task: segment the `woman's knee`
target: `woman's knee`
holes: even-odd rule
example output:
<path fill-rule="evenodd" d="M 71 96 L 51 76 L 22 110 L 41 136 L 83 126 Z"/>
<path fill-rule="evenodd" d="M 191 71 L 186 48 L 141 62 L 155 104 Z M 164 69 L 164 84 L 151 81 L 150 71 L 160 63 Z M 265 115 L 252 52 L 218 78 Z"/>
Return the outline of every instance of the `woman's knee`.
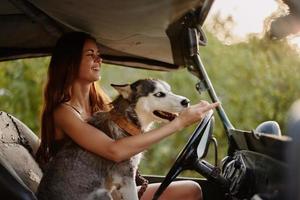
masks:
<path fill-rule="evenodd" d="M 183 181 L 180 183 L 180 187 L 181 191 L 182 191 L 180 196 L 183 197 L 179 199 L 192 200 L 198 200 L 202 199 L 202 192 L 201 188 L 199 184 L 193 181 Z"/>
<path fill-rule="evenodd" d="M 193 181 L 175 181 L 177 182 L 172 182 L 170 185 L 164 192 L 160 198 L 162 200 L 201 200 L 202 198 L 202 192 L 201 188 L 199 184 Z M 149 186 L 144 194 L 141 199 L 144 200 L 148 200 L 152 199 L 153 195 L 159 186 L 161 184 L 149 184 Z"/>
<path fill-rule="evenodd" d="M 202 199 L 202 192 L 201 188 L 199 184 L 193 181 L 186 181 L 188 182 L 187 184 L 189 188 L 190 193 L 191 194 L 187 196 L 189 196 L 189 199 L 194 200 L 198 200 Z"/>

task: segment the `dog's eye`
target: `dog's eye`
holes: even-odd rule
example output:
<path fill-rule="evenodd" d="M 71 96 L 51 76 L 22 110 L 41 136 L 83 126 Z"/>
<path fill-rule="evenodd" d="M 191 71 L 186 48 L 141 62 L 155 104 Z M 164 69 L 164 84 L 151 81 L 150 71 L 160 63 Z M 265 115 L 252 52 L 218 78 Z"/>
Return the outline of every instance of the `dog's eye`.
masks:
<path fill-rule="evenodd" d="M 157 92 L 159 93 L 155 93 L 154 96 L 157 97 L 165 97 L 166 95 L 166 94 L 162 92 Z"/>

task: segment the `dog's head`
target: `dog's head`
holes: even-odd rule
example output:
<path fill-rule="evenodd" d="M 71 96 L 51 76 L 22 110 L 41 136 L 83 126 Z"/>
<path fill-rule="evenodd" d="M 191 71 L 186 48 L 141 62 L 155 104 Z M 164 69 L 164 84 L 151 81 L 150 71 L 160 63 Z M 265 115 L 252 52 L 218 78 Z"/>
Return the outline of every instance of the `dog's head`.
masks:
<path fill-rule="evenodd" d="M 142 124 L 148 124 L 155 121 L 158 122 L 165 122 L 173 120 L 177 115 L 180 112 L 185 108 L 189 106 L 189 100 L 185 97 L 175 94 L 171 91 L 171 87 L 165 82 L 160 80 L 154 79 L 143 79 L 135 82 L 131 84 L 119 85 L 111 85 L 119 92 L 121 96 L 129 102 L 129 104 L 134 105 L 134 109 L 137 114 L 139 119 Z"/>

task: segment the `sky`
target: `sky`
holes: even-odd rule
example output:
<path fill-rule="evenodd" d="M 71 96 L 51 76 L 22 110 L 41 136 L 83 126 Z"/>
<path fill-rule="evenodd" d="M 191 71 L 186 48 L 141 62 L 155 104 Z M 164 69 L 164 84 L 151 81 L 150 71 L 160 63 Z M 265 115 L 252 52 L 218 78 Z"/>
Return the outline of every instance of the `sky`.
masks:
<path fill-rule="evenodd" d="M 233 17 L 234 22 L 234 27 L 232 30 L 232 34 L 235 36 L 236 42 L 245 40 L 248 34 L 258 34 L 263 32 L 264 24 L 264 20 L 278 9 L 280 8 L 276 0 L 215 0 L 207 19 L 207 24 L 212 18 L 212 16 L 219 12 L 221 17 L 225 18 L 230 15 Z M 291 37 L 288 41 L 292 44 L 296 44 L 300 49 L 300 36 L 295 37 Z"/>

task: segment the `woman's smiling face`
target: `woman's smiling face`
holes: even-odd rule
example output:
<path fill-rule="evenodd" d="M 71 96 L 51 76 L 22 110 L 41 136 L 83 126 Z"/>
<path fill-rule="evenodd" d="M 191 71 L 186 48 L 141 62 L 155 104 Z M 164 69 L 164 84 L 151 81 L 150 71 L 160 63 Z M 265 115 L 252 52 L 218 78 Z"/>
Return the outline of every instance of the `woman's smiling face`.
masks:
<path fill-rule="evenodd" d="M 82 57 L 79 70 L 78 79 L 87 81 L 88 82 L 92 82 L 96 81 L 100 79 L 100 69 L 102 61 L 100 57 L 100 53 L 95 41 L 89 39 L 87 40 L 86 40 L 84 44 L 82 53 Z"/>

